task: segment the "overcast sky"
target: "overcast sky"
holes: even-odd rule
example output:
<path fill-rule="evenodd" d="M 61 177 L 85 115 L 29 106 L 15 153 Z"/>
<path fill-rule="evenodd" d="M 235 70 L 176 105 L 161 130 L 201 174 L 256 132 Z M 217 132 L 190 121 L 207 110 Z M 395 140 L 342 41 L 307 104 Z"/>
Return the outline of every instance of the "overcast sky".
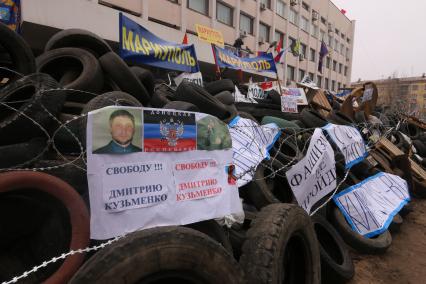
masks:
<path fill-rule="evenodd" d="M 335 5 L 346 10 L 348 18 L 352 20 L 356 20 L 355 31 L 355 40 L 353 60 L 352 81 L 368 79 L 379 79 L 386 78 L 396 72 L 399 77 L 421 76 L 426 70 L 426 0 L 332 0 Z"/>

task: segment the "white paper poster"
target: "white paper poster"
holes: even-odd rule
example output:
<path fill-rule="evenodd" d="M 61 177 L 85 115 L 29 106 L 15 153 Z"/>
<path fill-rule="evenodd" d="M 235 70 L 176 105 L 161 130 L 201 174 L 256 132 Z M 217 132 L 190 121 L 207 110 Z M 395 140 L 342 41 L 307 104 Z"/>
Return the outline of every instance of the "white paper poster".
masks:
<path fill-rule="evenodd" d="M 189 81 L 202 87 L 203 87 L 203 82 L 202 73 L 200 72 L 190 73 L 184 72 L 173 79 L 178 87 L 182 81 L 185 80 Z"/>
<path fill-rule="evenodd" d="M 237 117 L 229 123 L 229 131 L 232 138 L 233 160 L 236 167 L 236 175 L 239 188 L 252 180 L 256 169 L 262 160 L 269 157 L 268 151 L 278 138 L 281 132 L 279 128 L 276 124 L 272 123 L 264 125 L 260 125 L 252 120 L 239 117 Z"/>
<path fill-rule="evenodd" d="M 107 239 L 140 229 L 171 225 L 181 225 L 223 217 L 232 214 L 243 214 L 236 181 L 231 137 L 229 133 L 228 126 L 215 117 L 201 113 L 171 110 L 113 106 L 90 112 L 88 116 L 87 133 L 87 170 L 89 187 L 91 218 L 91 239 Z"/>
<path fill-rule="evenodd" d="M 240 102 L 253 103 L 257 103 L 257 101 L 253 98 L 247 97 L 242 94 L 237 87 L 238 86 L 235 86 L 235 90 L 234 95 L 235 102 Z"/>
<path fill-rule="evenodd" d="M 313 205 L 336 188 L 336 172 L 335 167 L 334 152 L 330 144 L 323 134 L 321 128 L 316 128 L 311 138 L 310 144 L 306 155 L 303 159 L 286 172 L 286 176 L 295 197 L 299 205 L 309 214 Z"/>
<path fill-rule="evenodd" d="M 349 126 L 337 125 L 330 123 L 323 127 L 324 130 L 326 130 L 330 137 L 339 149 L 344 156 L 345 160 L 345 166 L 347 170 L 354 165 L 360 162 L 368 155 L 364 141 L 361 135 L 357 129 L 353 127 Z"/>
<path fill-rule="evenodd" d="M 394 216 L 400 211 L 402 207 L 410 201 L 410 198 L 406 181 L 398 176 L 386 173 L 380 173 L 365 180 L 360 183 L 346 189 L 332 198 L 345 216 L 346 219 L 353 229 L 353 230 L 366 237 L 373 237 L 382 233 L 387 230 Z"/>
<path fill-rule="evenodd" d="M 251 83 L 253 84 L 249 84 L 248 91 L 248 97 L 251 98 L 264 99 L 266 98 L 266 94 L 262 88 L 260 88 L 257 84 Z"/>
<path fill-rule="evenodd" d="M 365 88 L 362 98 L 362 102 L 370 101 L 372 99 L 373 93 L 373 89 L 372 87 L 367 85 Z"/>
<path fill-rule="evenodd" d="M 293 113 L 298 113 L 297 102 L 297 98 L 295 98 L 291 96 L 286 95 L 282 95 L 281 98 L 281 110 L 282 112 Z"/>

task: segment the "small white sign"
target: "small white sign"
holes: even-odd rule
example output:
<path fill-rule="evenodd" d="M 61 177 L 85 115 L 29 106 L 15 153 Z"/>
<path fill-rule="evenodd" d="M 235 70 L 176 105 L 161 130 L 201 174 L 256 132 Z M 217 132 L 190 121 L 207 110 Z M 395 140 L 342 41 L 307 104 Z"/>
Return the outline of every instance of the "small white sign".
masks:
<path fill-rule="evenodd" d="M 238 86 L 235 86 L 235 90 L 234 95 L 235 102 L 255 103 L 257 103 L 257 101 L 253 98 L 247 97 L 242 94 L 237 87 Z"/>
<path fill-rule="evenodd" d="M 298 113 L 297 102 L 297 98 L 290 96 L 286 95 L 282 95 L 281 98 L 281 108 L 282 112 L 294 113 Z"/>
<path fill-rule="evenodd" d="M 201 72 L 191 73 L 184 72 L 173 79 L 178 87 L 182 81 L 185 80 L 196 84 L 202 87 L 203 87 L 203 81 L 202 74 Z"/>
<path fill-rule="evenodd" d="M 407 182 L 398 176 L 386 173 L 379 173 L 341 192 L 332 198 L 335 202 L 342 212 L 353 230 L 366 237 L 373 237 L 382 233 L 387 230 L 394 216 L 400 211 L 402 207 L 410 201 Z"/>
<path fill-rule="evenodd" d="M 361 135 L 357 129 L 353 127 L 349 126 L 337 125 L 330 123 L 323 127 L 344 156 L 345 160 L 345 166 L 347 170 L 354 165 L 360 162 L 368 155 L 364 141 Z"/>
<path fill-rule="evenodd" d="M 272 123 L 264 125 L 260 125 L 252 120 L 239 117 L 237 117 L 229 123 L 229 130 L 232 140 L 233 156 L 233 160 L 236 167 L 236 177 L 238 178 L 237 183 L 239 187 L 243 186 L 252 180 L 255 170 L 262 160 L 269 157 L 268 148 L 275 143 L 280 134 L 279 128 L 276 124 Z"/>
<path fill-rule="evenodd" d="M 372 99 L 373 93 L 373 88 L 370 86 L 368 84 L 365 88 L 362 98 L 362 102 L 370 101 Z"/>
<path fill-rule="evenodd" d="M 266 98 L 266 94 L 262 88 L 261 88 L 256 84 L 250 84 L 248 90 L 248 97 L 251 98 L 264 99 Z"/>
<path fill-rule="evenodd" d="M 305 92 L 304 91 L 302 88 L 283 88 L 282 91 L 282 95 L 288 95 L 293 97 L 297 99 L 297 104 L 300 105 L 308 105 L 308 103 Z"/>
<path fill-rule="evenodd" d="M 330 144 L 327 140 L 320 128 L 316 128 L 311 138 L 311 141 L 306 156 L 299 162 L 286 172 L 286 176 L 295 197 L 299 205 L 309 214 L 310 214 L 312 206 L 325 196 L 336 188 L 336 173 L 334 156 L 334 152 Z"/>

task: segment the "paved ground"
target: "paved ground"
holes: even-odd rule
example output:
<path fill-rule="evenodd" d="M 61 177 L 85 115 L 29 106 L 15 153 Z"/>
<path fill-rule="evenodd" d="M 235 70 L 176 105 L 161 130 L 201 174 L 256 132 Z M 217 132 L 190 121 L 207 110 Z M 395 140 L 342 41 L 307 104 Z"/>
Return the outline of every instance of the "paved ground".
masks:
<path fill-rule="evenodd" d="M 426 283 L 426 200 L 421 200 L 415 199 L 412 203 L 414 211 L 404 218 L 404 222 L 399 233 L 393 235 L 393 243 L 385 255 L 375 256 L 359 255 L 353 252 L 353 257 L 355 265 L 355 276 L 349 284 L 362 283 Z"/>

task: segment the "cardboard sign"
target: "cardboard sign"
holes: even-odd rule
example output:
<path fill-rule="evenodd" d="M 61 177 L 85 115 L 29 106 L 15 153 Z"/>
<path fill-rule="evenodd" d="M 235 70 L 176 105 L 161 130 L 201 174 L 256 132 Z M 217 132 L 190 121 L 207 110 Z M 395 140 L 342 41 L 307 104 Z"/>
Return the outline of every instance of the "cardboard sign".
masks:
<path fill-rule="evenodd" d="M 248 90 L 248 97 L 251 98 L 264 99 L 266 98 L 266 94 L 263 89 L 256 84 L 250 84 Z"/>
<path fill-rule="evenodd" d="M 286 176 L 295 197 L 299 205 L 309 214 L 313 205 L 318 202 L 321 198 L 325 196 L 336 188 L 336 173 L 334 156 L 334 152 L 330 144 L 323 134 L 321 129 L 317 128 L 311 138 L 311 141 L 306 156 L 299 162 L 286 172 Z"/>
<path fill-rule="evenodd" d="M 205 41 L 209 43 L 214 44 L 223 48 L 224 46 L 224 39 L 222 34 L 221 31 L 213 29 L 209 27 L 197 24 L 196 25 L 196 31 L 199 39 L 203 41 Z"/>
<path fill-rule="evenodd" d="M 299 105 L 308 105 L 308 103 L 306 95 L 303 89 L 301 88 L 283 88 L 282 91 L 283 91 L 282 95 L 287 95 L 296 98 L 298 106 Z"/>
<path fill-rule="evenodd" d="M 276 124 L 272 123 L 264 125 L 260 125 L 256 122 L 238 116 L 229 123 L 229 131 L 232 138 L 233 160 L 236 167 L 236 175 L 239 188 L 252 180 L 256 169 L 262 160 L 269 157 L 268 151 L 278 138 L 281 132 Z"/>
<path fill-rule="evenodd" d="M 203 81 L 202 74 L 201 72 L 191 73 L 184 72 L 173 79 L 178 87 L 184 79 L 185 80 L 191 82 L 200 86 L 203 87 Z"/>
<path fill-rule="evenodd" d="M 368 155 L 364 141 L 361 135 L 357 129 L 353 127 L 349 126 L 337 125 L 330 123 L 323 127 L 324 130 L 326 130 L 330 137 L 339 149 L 344 156 L 345 160 L 345 166 L 347 170 L 354 165 L 360 162 Z"/>
<path fill-rule="evenodd" d="M 192 73 L 200 71 L 196 55 L 194 44 L 189 45 L 172 43 L 159 38 L 149 31 L 137 23 L 120 13 L 119 18 L 119 50 L 121 58 L 133 62 L 137 62 L 161 68 L 176 70 Z"/>
<path fill-rule="evenodd" d="M 399 212 L 402 207 L 410 201 L 410 198 L 406 181 L 398 176 L 386 173 L 380 173 L 350 187 L 333 197 L 335 202 L 342 212 L 353 230 L 364 236 L 369 238 L 380 234 L 387 230 L 394 216 Z"/>
<path fill-rule="evenodd" d="M 137 230 L 159 226 L 182 225 L 210 219 L 220 218 L 232 214 L 242 214 L 242 206 L 240 201 L 234 172 L 232 142 L 228 126 L 215 117 L 205 114 L 172 110 L 114 106 L 97 110 L 89 113 L 87 127 L 87 169 L 89 189 L 91 217 L 91 239 L 107 239 Z"/>
<path fill-rule="evenodd" d="M 291 97 L 293 96 L 282 95 L 281 98 L 281 108 L 282 112 L 294 113 L 298 113 L 297 102 L 297 98 Z"/>

